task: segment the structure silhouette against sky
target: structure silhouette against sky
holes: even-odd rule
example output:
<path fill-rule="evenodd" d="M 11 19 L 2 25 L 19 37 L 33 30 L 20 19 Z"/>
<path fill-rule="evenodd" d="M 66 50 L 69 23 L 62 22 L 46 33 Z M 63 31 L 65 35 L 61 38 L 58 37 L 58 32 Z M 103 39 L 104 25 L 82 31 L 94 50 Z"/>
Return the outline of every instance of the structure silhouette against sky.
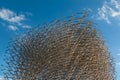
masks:
<path fill-rule="evenodd" d="M 8 47 L 8 53 L 6 61 L 7 65 L 6 70 L 5 68 L 4 75 L 5 79 L 10 80 L 10 79 L 15 80 L 114 80 L 114 69 L 112 61 L 112 58 L 106 46 L 104 41 L 101 36 L 101 35 L 94 26 L 93 22 L 91 20 L 87 19 L 87 14 L 86 12 L 78 15 L 78 14 L 74 16 L 68 17 L 60 20 L 56 20 L 50 23 L 39 26 L 27 32 L 22 36 L 18 37 L 15 38 Z"/>

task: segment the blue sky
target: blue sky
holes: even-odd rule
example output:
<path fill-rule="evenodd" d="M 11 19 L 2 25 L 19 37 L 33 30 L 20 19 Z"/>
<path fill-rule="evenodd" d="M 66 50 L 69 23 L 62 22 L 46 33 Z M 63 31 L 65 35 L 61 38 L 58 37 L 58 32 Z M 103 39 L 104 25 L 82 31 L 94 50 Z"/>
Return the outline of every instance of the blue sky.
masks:
<path fill-rule="evenodd" d="M 3 55 L 6 54 L 5 51 L 9 41 L 14 38 L 16 34 L 21 34 L 22 32 L 31 28 L 34 28 L 36 25 L 51 21 L 55 19 L 59 19 L 66 16 L 69 16 L 76 13 L 77 12 L 79 12 L 85 9 L 87 9 L 91 10 L 90 16 L 93 21 L 94 19 L 94 23 L 96 23 L 98 27 L 97 27 L 102 33 L 108 47 L 111 53 L 115 60 L 115 66 L 116 70 L 117 80 L 120 80 L 120 22 L 120 1 L 118 0 L 0 0 L 0 63 L 3 63 Z M 2 74 L 0 71 L 0 80 L 2 80 Z"/>

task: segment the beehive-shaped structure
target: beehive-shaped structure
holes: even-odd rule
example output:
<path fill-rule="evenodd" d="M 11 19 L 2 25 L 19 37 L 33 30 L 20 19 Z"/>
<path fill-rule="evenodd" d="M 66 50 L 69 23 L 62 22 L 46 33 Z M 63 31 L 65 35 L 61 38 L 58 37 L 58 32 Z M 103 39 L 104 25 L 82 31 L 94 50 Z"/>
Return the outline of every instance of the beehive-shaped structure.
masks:
<path fill-rule="evenodd" d="M 86 18 L 86 14 L 81 15 L 83 16 L 77 17 L 75 16 L 65 20 L 58 20 L 48 24 L 43 25 L 43 26 L 38 28 L 38 27 L 29 31 L 25 34 L 22 36 L 17 38 L 13 41 L 11 46 L 8 47 L 9 58 L 6 62 L 8 65 L 6 69 L 5 75 L 5 79 L 8 80 L 12 79 L 13 80 L 114 80 L 113 71 L 112 60 L 109 52 L 101 36 L 93 26 L 94 26 L 93 22 L 91 20 L 87 20 Z"/>

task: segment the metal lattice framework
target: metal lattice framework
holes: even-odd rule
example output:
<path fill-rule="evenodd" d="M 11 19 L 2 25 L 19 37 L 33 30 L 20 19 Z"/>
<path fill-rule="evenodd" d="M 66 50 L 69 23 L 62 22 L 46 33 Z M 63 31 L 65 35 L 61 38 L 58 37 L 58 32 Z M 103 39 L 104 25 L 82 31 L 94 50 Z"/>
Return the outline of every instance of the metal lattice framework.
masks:
<path fill-rule="evenodd" d="M 114 80 L 114 74 L 111 56 L 106 46 L 104 41 L 101 36 L 98 32 L 93 26 L 94 26 L 91 20 L 87 20 L 86 18 L 86 14 L 84 14 L 79 17 L 74 16 L 66 19 L 67 20 L 58 20 L 48 24 L 43 25 L 42 27 L 36 28 L 27 32 L 25 35 L 17 38 L 13 41 L 11 46 L 8 47 L 8 49 L 7 53 L 9 53 L 9 57 L 6 61 L 7 65 L 6 71 L 4 72 L 6 80 L 57 80 Z"/>

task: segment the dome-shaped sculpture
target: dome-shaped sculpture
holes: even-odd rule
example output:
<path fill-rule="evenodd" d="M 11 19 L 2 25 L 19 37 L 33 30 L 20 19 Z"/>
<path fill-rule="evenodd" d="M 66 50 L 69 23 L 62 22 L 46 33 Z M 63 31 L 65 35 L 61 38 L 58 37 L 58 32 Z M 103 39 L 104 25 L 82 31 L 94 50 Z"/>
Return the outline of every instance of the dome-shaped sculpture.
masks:
<path fill-rule="evenodd" d="M 86 18 L 86 14 L 84 14 L 80 17 L 75 16 L 65 20 L 58 20 L 48 24 L 43 25 L 40 27 L 35 28 L 29 31 L 25 34 L 22 36 L 17 38 L 13 41 L 11 46 L 8 47 L 9 59 L 6 63 L 8 64 L 5 74 L 5 79 L 20 80 L 114 80 L 113 74 L 113 70 L 112 61 L 110 54 L 106 46 L 105 45 L 104 41 L 101 36 L 97 31 L 96 28 L 93 27 L 94 25 L 91 20 L 87 20 Z"/>

